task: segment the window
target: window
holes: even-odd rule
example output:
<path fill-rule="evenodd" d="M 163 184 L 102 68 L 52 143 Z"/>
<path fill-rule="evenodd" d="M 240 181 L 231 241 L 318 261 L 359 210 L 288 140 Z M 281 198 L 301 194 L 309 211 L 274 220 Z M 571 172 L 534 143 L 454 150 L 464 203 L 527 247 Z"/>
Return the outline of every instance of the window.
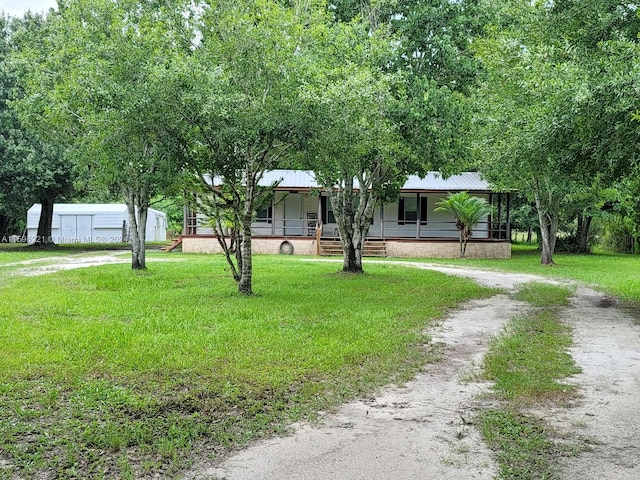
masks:
<path fill-rule="evenodd" d="M 274 207 L 270 206 L 268 208 L 264 208 L 258 211 L 257 210 L 255 222 L 256 220 L 256 222 L 272 224 L 273 212 L 273 208 Z"/>
<path fill-rule="evenodd" d="M 420 197 L 420 221 L 421 225 L 426 225 L 427 223 L 427 218 L 428 206 L 427 197 Z"/>
<path fill-rule="evenodd" d="M 321 202 L 322 218 L 323 224 L 333 224 L 337 223 L 332 208 L 331 203 L 327 197 L 321 196 Z"/>
<path fill-rule="evenodd" d="M 427 197 L 420 197 L 417 195 L 413 196 L 400 196 L 398 204 L 398 225 L 412 224 L 416 224 L 419 214 L 421 224 L 426 224 L 427 220 Z M 418 197 L 420 200 L 420 208 L 418 211 Z"/>

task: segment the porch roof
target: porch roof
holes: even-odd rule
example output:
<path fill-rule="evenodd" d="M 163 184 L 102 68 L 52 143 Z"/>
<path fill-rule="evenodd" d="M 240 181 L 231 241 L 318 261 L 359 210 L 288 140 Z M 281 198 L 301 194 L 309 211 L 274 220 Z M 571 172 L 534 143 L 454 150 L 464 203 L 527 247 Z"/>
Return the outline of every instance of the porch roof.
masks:
<path fill-rule="evenodd" d="M 444 179 L 439 172 L 429 172 L 426 177 L 422 178 L 416 175 L 410 175 L 401 190 L 413 192 L 422 191 L 476 191 L 487 192 L 492 190 L 490 184 L 482 178 L 479 172 L 465 172 Z M 312 171 L 296 170 L 274 170 L 266 172 L 260 184 L 265 187 L 280 180 L 276 190 L 305 190 L 321 188 Z"/>

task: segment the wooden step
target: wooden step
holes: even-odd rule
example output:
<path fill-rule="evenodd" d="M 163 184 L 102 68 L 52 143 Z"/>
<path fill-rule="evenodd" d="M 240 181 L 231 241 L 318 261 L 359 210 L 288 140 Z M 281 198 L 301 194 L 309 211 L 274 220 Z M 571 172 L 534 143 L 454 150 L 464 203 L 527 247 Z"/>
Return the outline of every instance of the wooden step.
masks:
<path fill-rule="evenodd" d="M 177 237 L 179 238 L 174 239 L 171 243 L 171 244 L 164 246 L 161 250 L 166 253 L 173 251 L 176 248 L 182 244 L 182 236 Z"/>
<path fill-rule="evenodd" d="M 339 256 L 343 255 L 342 242 L 335 240 L 320 240 L 320 256 Z M 366 241 L 364 247 L 363 256 L 368 257 L 386 257 L 386 243 L 383 241 Z"/>

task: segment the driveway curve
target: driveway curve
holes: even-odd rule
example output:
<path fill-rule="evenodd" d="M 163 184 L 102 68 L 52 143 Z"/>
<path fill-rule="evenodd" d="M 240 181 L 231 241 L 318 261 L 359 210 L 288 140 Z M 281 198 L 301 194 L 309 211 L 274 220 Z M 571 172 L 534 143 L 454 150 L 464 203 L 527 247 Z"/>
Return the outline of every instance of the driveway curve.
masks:
<path fill-rule="evenodd" d="M 489 340 L 501 331 L 510 318 L 526 309 L 527 305 L 511 298 L 520 285 L 531 281 L 563 283 L 532 275 L 515 274 L 414 262 L 393 262 L 414 268 L 429 269 L 468 278 L 483 285 L 501 289 L 505 292 L 488 299 L 469 301 L 429 331 L 432 342 L 442 347 L 442 361 L 428 365 L 411 381 L 401 387 L 387 387 L 372 397 L 347 403 L 334 413 L 328 414 L 316 425 L 293 425 L 292 435 L 260 441 L 214 465 L 198 465 L 184 476 L 185 480 L 332 480 L 494 479 L 497 471 L 493 456 L 470 421 L 476 411 L 487 406 L 480 397 L 491 385 L 479 381 L 474 373 L 488 347 Z M 579 387 L 579 397 L 570 408 L 551 408 L 537 412 L 563 437 L 588 439 L 591 449 L 577 456 L 562 458 L 558 478 L 567 480 L 640 478 L 640 401 L 640 329 L 635 318 L 619 306 L 614 299 L 588 288 L 578 287 L 570 306 L 563 311 L 562 318 L 573 328 L 574 342 L 571 353 L 583 372 L 569 379 Z"/>

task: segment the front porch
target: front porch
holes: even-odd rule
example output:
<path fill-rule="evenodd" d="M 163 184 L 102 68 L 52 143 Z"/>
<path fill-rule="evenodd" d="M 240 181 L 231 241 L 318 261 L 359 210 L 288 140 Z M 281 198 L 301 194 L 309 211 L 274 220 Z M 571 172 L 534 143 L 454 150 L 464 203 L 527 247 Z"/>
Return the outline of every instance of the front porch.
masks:
<path fill-rule="evenodd" d="M 453 216 L 437 210 L 438 203 L 453 191 L 465 191 L 488 201 L 494 208 L 494 214 L 485 217 L 474 227 L 472 237 L 467 248 L 467 256 L 473 258 L 510 258 L 509 193 L 493 192 L 477 172 L 468 172 L 445 179 L 430 173 L 426 178 L 410 177 L 402 189 L 396 201 L 377 206 L 373 213 L 364 251 L 364 256 L 419 257 L 455 258 L 459 256 L 459 235 Z M 279 253 L 311 255 L 341 255 L 342 251 L 338 236 L 338 229 L 331 203 L 310 172 L 282 170 L 270 172 L 263 180 L 267 186 L 277 182 L 271 204 L 257 212 L 252 227 L 254 252 L 275 254 Z M 183 252 L 216 253 L 220 248 L 206 217 L 200 212 L 186 211 L 183 241 Z"/>
<path fill-rule="evenodd" d="M 459 258 L 459 241 L 455 239 L 385 239 L 384 241 L 375 239 L 366 239 L 364 257 L 430 258 Z M 339 240 L 327 237 L 297 237 L 254 237 L 252 243 L 253 252 L 257 254 L 283 254 L 317 256 L 342 256 Z M 511 244 L 507 241 L 483 240 L 476 240 L 472 239 L 467 246 L 466 258 L 511 259 Z M 183 235 L 182 240 L 182 251 L 189 253 L 223 253 L 214 235 Z"/>

